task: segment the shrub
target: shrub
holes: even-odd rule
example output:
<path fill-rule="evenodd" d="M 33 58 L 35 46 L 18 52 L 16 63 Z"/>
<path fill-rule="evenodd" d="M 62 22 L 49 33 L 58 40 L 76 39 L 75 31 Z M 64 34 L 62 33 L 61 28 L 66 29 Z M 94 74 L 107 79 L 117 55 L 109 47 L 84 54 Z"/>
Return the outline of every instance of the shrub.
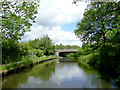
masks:
<path fill-rule="evenodd" d="M 35 55 L 39 57 L 43 56 L 43 51 L 39 49 L 30 49 L 29 51 L 29 55 Z"/>
<path fill-rule="evenodd" d="M 12 40 L 8 40 L 4 38 L 3 37 L 2 44 L 2 64 L 3 64 L 14 62 L 22 60 L 21 59 L 21 57 L 20 52 L 21 54 L 20 48 L 18 43 Z"/>
<path fill-rule="evenodd" d="M 28 55 L 28 51 L 29 47 L 28 48 L 28 43 L 24 42 L 22 42 L 18 45 L 20 46 L 21 56 L 24 56 Z"/>
<path fill-rule="evenodd" d="M 79 57 L 78 59 L 85 62 L 86 63 L 90 64 L 91 65 L 96 65 L 97 64 L 98 65 L 99 64 L 101 59 L 99 54 L 97 53 L 91 53 L 93 54 L 89 54 L 84 56 Z"/>
<path fill-rule="evenodd" d="M 29 49 L 28 51 L 29 55 L 36 55 L 36 49 Z"/>
<path fill-rule="evenodd" d="M 43 56 L 43 51 L 39 49 L 37 49 L 36 52 L 36 56 L 40 57 Z"/>

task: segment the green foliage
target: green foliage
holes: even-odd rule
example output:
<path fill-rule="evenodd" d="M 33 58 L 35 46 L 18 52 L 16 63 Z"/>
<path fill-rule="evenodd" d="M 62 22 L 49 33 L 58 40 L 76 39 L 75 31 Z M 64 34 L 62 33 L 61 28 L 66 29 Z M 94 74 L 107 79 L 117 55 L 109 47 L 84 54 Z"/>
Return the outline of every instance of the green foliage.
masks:
<path fill-rule="evenodd" d="M 119 54 L 120 48 L 120 11 L 120 1 L 117 2 L 91 2 L 87 7 L 84 13 L 84 17 L 83 17 L 82 21 L 77 23 L 77 29 L 75 30 L 75 34 L 80 38 L 83 43 L 83 44 L 82 48 L 79 49 L 76 56 L 79 60 L 78 62 L 87 65 L 97 66 L 100 71 L 104 72 L 111 73 L 111 72 L 118 75 L 120 74 L 120 52 Z M 120 81 L 118 76 L 118 78 L 116 80 Z M 88 43 L 90 44 L 87 44 Z"/>
<path fill-rule="evenodd" d="M 52 61 L 48 61 L 50 62 L 46 62 L 33 68 L 28 75 L 33 76 L 36 78 L 41 78 L 41 80 L 49 81 L 48 80 L 50 79 L 50 75 L 51 76 L 54 71 L 55 73 L 55 63 Z M 37 72 L 37 73 L 36 74 L 36 72 Z"/>
<path fill-rule="evenodd" d="M 2 62 L 3 64 L 17 61 L 20 61 L 22 56 L 24 56 L 28 54 L 28 44 L 26 43 L 21 42 L 19 46 L 18 40 L 22 39 L 21 38 L 21 36 L 23 36 L 26 31 L 30 31 L 30 27 L 32 26 L 32 22 L 33 23 L 35 18 L 36 18 L 35 14 L 37 14 L 37 7 L 39 6 L 38 3 L 40 1 L 32 1 L 26 2 L 28 1 L 21 1 L 23 2 L 16 0 L 13 1 L 15 2 L 8 0 L 4 0 L 4 1 L 2 0 L 1 3 L 2 7 L 1 8 L 1 19 L 0 21 L 2 21 L 1 24 L 1 28 L 0 26 L 1 32 L 0 39 L 2 39 Z"/>
<path fill-rule="evenodd" d="M 119 26 L 120 24 L 119 19 L 120 21 L 120 16 L 119 18 L 120 13 L 119 8 L 120 10 L 120 1 L 118 2 L 92 2 L 88 5 L 84 14 L 84 16 L 81 22 L 78 22 L 77 27 L 76 31 L 75 29 L 75 34 L 84 42 L 90 43 L 103 41 L 103 46 L 106 42 L 106 40 L 108 40 L 115 36 L 119 37 L 117 36 L 119 35 L 120 37 L 120 33 L 118 31 L 120 30 L 120 26 Z"/>
<path fill-rule="evenodd" d="M 39 40 L 40 39 L 36 39 L 28 42 L 23 42 L 19 43 L 11 39 L 7 39 L 5 38 L 1 41 L 3 41 L 3 47 L 2 45 L 3 53 L 2 58 L 3 64 L 13 62 L 20 61 L 22 57 L 31 57 L 29 56 L 37 57 L 35 56 L 40 57 L 42 57 L 44 55 L 48 55 L 46 56 L 53 55 L 54 55 L 55 51 L 55 47 L 52 43 L 52 42 L 48 36 L 46 36 Z"/>
<path fill-rule="evenodd" d="M 29 55 L 36 55 L 36 49 L 29 49 L 28 51 Z"/>
<path fill-rule="evenodd" d="M 32 1 L 26 2 L 28 1 L 19 2 L 15 0 L 14 2 L 9 0 L 9 1 L 7 0 L 3 0 L 5 1 L 1 1 L 2 6 L 1 9 L 2 7 L 1 11 L 2 15 L 1 21 L 2 19 L 1 26 L 2 26 L 1 29 L 1 33 L 4 37 L 8 39 L 12 39 L 16 41 L 22 38 L 19 36 L 23 36 L 26 31 L 30 31 L 30 27 L 32 26 L 32 21 L 35 22 L 34 19 L 36 18 L 35 14 L 37 14 L 37 7 L 39 6 L 37 1 Z"/>
<path fill-rule="evenodd" d="M 78 57 L 82 55 L 86 55 L 90 54 L 93 50 L 90 46 L 90 44 L 86 44 L 82 46 L 83 47 L 78 50 L 76 56 L 77 54 L 77 58 Z"/>
<path fill-rule="evenodd" d="M 3 64 L 13 62 L 22 60 L 21 59 L 21 57 L 20 52 L 21 54 L 20 48 L 18 43 L 13 40 L 4 38 L 2 41 L 2 62 Z"/>
<path fill-rule="evenodd" d="M 40 57 L 43 56 L 43 51 L 39 49 L 37 49 L 36 52 L 36 56 Z"/>
<path fill-rule="evenodd" d="M 79 57 L 79 60 L 84 61 L 84 62 L 89 64 L 94 65 L 98 64 L 101 59 L 98 53 L 93 53 L 83 56 Z M 97 61 L 97 62 L 96 63 L 96 61 Z"/>
<path fill-rule="evenodd" d="M 29 49 L 28 53 L 29 51 L 29 55 L 34 55 L 39 57 L 43 56 L 43 51 L 39 49 Z"/>
<path fill-rule="evenodd" d="M 22 57 L 22 60 L 24 61 L 20 62 L 16 62 L 8 64 L 0 65 L 0 71 L 6 70 L 10 70 L 8 69 L 18 67 L 22 65 L 25 65 L 29 67 L 31 63 L 38 62 L 36 61 L 44 60 L 52 58 L 57 58 L 57 56 L 52 56 L 46 57 L 48 56 L 40 57 L 34 57 L 30 56 L 28 57 Z"/>
<path fill-rule="evenodd" d="M 101 69 L 106 68 L 103 70 L 110 70 L 114 72 L 120 72 L 119 65 L 120 67 L 120 58 L 119 60 L 120 56 L 119 52 L 120 50 L 120 45 L 119 44 L 115 45 L 107 44 L 105 49 L 100 49 L 100 55 L 102 59 L 101 60 L 100 66 L 102 67 L 100 67 Z"/>
<path fill-rule="evenodd" d="M 66 55 L 68 58 L 76 58 L 76 53 L 70 53 Z"/>
<path fill-rule="evenodd" d="M 35 48 L 35 41 L 34 40 L 30 40 L 28 43 L 29 45 L 30 50 L 31 49 Z"/>
<path fill-rule="evenodd" d="M 54 55 L 55 51 L 55 46 L 53 45 L 51 40 L 48 36 L 48 35 L 45 36 L 40 39 L 37 39 L 29 41 L 27 46 L 29 47 L 29 55 L 35 55 L 39 57 L 43 56 L 43 54 L 47 56 L 52 55 Z"/>
<path fill-rule="evenodd" d="M 55 48 L 58 49 L 79 49 L 80 47 L 76 45 L 65 45 L 59 44 L 61 45 L 56 45 Z"/>
<path fill-rule="evenodd" d="M 26 42 L 21 42 L 20 45 L 21 56 L 25 56 L 28 55 L 28 48 L 29 50 L 28 43 Z"/>
<path fill-rule="evenodd" d="M 39 40 L 40 39 L 37 39 L 35 40 L 36 44 L 35 48 L 36 47 L 38 49 L 43 50 L 44 55 L 49 56 L 50 55 L 54 55 L 55 51 L 55 46 L 53 45 L 51 40 L 48 36 L 47 34 L 46 36 L 45 36 Z"/>

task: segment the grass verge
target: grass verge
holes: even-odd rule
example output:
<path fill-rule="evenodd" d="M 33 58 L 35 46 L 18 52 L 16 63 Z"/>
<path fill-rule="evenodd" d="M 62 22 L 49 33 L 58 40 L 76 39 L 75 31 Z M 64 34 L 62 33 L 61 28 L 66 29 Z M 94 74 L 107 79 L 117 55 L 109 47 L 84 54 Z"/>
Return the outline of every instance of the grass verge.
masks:
<path fill-rule="evenodd" d="M 12 68 L 19 67 L 22 65 L 28 66 L 32 63 L 36 63 L 35 62 L 44 60 L 53 58 L 57 58 L 59 56 L 46 56 L 40 57 L 31 56 L 27 57 L 24 57 L 23 56 L 22 61 L 16 62 L 13 63 L 0 65 L 0 71 L 8 70 Z"/>

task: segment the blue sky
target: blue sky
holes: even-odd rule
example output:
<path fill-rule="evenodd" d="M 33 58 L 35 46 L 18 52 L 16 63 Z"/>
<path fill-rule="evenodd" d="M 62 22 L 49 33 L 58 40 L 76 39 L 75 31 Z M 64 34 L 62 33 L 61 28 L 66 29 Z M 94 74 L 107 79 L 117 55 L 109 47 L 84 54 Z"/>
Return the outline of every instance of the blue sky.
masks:
<path fill-rule="evenodd" d="M 73 22 L 73 23 L 61 25 L 62 30 L 69 32 L 67 31 L 74 33 L 74 31 L 76 28 L 77 22 Z"/>
<path fill-rule="evenodd" d="M 75 4 L 72 4 L 73 0 L 41 0 L 40 5 L 39 9 L 38 7 L 38 12 L 36 20 L 36 23 L 31 27 L 31 31 L 30 32 L 26 32 L 24 36 L 22 37 L 22 41 L 24 41 L 26 42 L 30 40 L 34 40 L 36 38 L 40 38 L 44 36 L 44 35 L 48 35 L 55 44 L 71 45 L 75 45 L 82 46 L 82 43 L 78 37 L 74 34 L 74 30 L 76 27 L 77 22 L 81 20 L 83 18 L 83 14 L 85 9 L 86 8 L 88 3 L 82 2 L 77 3 L 77 7 Z"/>

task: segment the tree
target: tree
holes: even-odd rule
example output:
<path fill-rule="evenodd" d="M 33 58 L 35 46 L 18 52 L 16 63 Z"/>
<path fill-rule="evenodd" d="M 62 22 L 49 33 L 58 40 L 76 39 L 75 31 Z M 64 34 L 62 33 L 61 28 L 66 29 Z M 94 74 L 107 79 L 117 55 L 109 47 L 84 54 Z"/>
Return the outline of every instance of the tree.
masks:
<path fill-rule="evenodd" d="M 59 49 L 79 49 L 80 47 L 76 45 L 65 45 L 59 44 L 61 45 L 56 45 L 56 47 L 54 48 Z"/>
<path fill-rule="evenodd" d="M 45 56 L 46 54 L 48 56 L 49 55 L 53 55 L 55 51 L 55 48 L 53 44 L 52 45 L 52 41 L 48 36 L 47 34 L 46 36 L 45 36 L 39 40 L 36 44 L 36 48 L 42 50 L 43 50 Z M 36 38 L 36 40 L 37 40 L 37 39 Z"/>
<path fill-rule="evenodd" d="M 38 6 L 39 1 L 35 0 L 37 1 L 32 1 L 26 2 L 28 1 L 22 1 L 14 0 L 14 2 L 9 0 L 4 0 L 4 1 L 2 0 L 1 3 L 2 4 L 1 11 L 2 16 L 1 17 L 1 22 L 2 20 L 1 24 L 2 28 L 1 26 L 1 34 L 2 34 L 4 38 L 11 39 L 15 40 L 16 41 L 22 38 L 19 36 L 23 36 L 26 31 L 30 31 L 30 27 L 32 26 L 32 20 L 35 23 L 34 19 L 36 18 L 35 14 L 37 14 L 37 8 L 39 5 Z"/>
<path fill-rule="evenodd" d="M 87 62 L 87 60 L 89 61 L 88 63 L 92 65 L 98 65 L 98 69 L 105 72 L 110 73 L 112 72 L 118 79 L 115 80 L 118 80 L 120 83 L 119 79 L 120 67 L 120 52 L 119 54 L 120 48 L 120 1 L 116 2 L 90 2 L 92 3 L 88 5 L 86 10 L 84 14 L 84 16 L 81 22 L 78 22 L 77 27 L 76 31 L 75 29 L 75 34 L 85 43 L 91 43 L 92 50 L 93 51 L 84 56 L 79 59 L 84 59 L 81 61 Z M 80 55 L 82 54 L 82 50 L 80 51 L 79 49 L 79 53 Z M 85 50 L 84 48 L 83 51 Z M 93 52 L 94 50 L 94 54 Z"/>
<path fill-rule="evenodd" d="M 30 31 L 30 27 L 31 27 L 33 22 L 35 22 L 34 19 L 36 18 L 35 14 L 37 14 L 37 8 L 39 5 L 38 6 L 39 1 L 33 1 L 33 0 L 28 2 L 26 1 L 22 1 L 14 0 L 14 2 L 10 0 L 4 0 L 0 1 L 1 6 L 2 5 L 1 9 L 1 13 L 0 14 L 1 14 L 0 18 L 1 24 L 1 28 L 0 26 L 1 31 L 0 34 L 1 32 L 0 40 L 2 37 L 2 60 L 3 62 L 1 63 L 8 63 L 18 61 L 22 60 L 21 59 L 21 55 L 26 55 L 27 53 L 27 48 L 26 46 L 22 47 L 19 46 L 18 40 L 22 39 L 21 38 L 21 36 L 23 36 L 26 31 Z M 21 51 L 22 49 L 22 53 Z"/>
<path fill-rule="evenodd" d="M 29 46 L 30 49 L 35 48 L 35 41 L 33 40 L 31 40 L 28 42 Z"/>
<path fill-rule="evenodd" d="M 82 21 L 77 23 L 77 29 L 75 30 L 75 34 L 85 43 L 92 43 L 96 42 L 98 43 L 102 41 L 103 43 L 104 46 L 106 42 L 106 41 L 110 39 L 109 34 L 108 34 L 110 31 L 115 32 L 120 35 L 120 26 L 119 28 L 120 22 L 119 23 L 120 19 L 120 1 L 118 2 L 90 2 L 92 3 L 88 5 L 87 8 L 84 13 L 84 17 L 83 17 Z"/>
<path fill-rule="evenodd" d="M 21 59 L 21 53 L 20 48 L 18 43 L 14 42 L 15 41 L 11 39 L 7 40 L 4 38 L 6 40 L 3 40 L 2 45 L 2 64 L 9 63 L 17 61 L 20 61 Z"/>
<path fill-rule="evenodd" d="M 120 1 L 118 0 L 107 0 L 109 1 L 105 0 L 107 1 L 101 0 L 84 0 L 84 1 L 85 2 L 87 3 L 91 1 L 92 2 L 111 2 Z M 83 2 L 83 1 L 83 0 L 73 0 L 72 4 L 73 2 L 73 4 L 77 4 L 77 2 Z"/>
<path fill-rule="evenodd" d="M 19 45 L 21 53 L 21 56 L 25 56 L 28 55 L 29 46 L 27 42 L 21 42 Z"/>

